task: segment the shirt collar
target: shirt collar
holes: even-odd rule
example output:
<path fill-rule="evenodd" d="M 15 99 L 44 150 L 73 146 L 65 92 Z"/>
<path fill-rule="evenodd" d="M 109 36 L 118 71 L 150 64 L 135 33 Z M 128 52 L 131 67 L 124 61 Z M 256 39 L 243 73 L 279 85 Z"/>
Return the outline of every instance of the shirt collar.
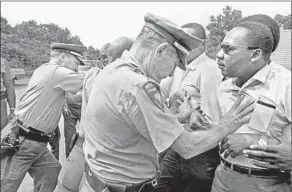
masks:
<path fill-rule="evenodd" d="M 256 80 L 262 83 L 265 83 L 266 80 L 270 72 L 270 71 L 274 65 L 274 62 L 272 61 L 267 65 L 260 70 L 246 82 L 245 82 L 241 88 L 240 88 L 237 86 L 238 78 L 231 78 L 230 80 L 231 84 L 229 88 L 229 89 L 234 90 L 241 90 L 248 86 L 248 85 Z"/>
<path fill-rule="evenodd" d="M 195 70 L 196 68 L 197 67 L 205 61 L 208 57 L 205 53 L 204 51 L 203 53 L 194 60 L 189 64 L 188 63 L 187 68 L 191 70 Z"/>
<path fill-rule="evenodd" d="M 125 61 L 126 61 L 126 63 L 133 65 L 141 71 L 145 76 L 146 73 L 145 72 L 139 63 L 133 55 L 127 50 L 125 50 L 122 55 L 121 58 L 122 59 Z"/>
<path fill-rule="evenodd" d="M 274 64 L 275 63 L 271 61 L 271 62 L 256 73 L 251 79 L 261 81 L 259 82 L 265 83 L 266 80 L 270 72 L 270 71 Z"/>

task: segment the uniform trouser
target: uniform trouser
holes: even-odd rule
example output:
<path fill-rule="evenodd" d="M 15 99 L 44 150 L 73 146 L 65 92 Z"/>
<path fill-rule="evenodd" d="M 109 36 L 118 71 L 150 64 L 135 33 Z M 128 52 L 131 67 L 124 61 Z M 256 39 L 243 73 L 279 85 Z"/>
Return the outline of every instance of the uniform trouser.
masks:
<path fill-rule="evenodd" d="M 96 175 L 91 173 L 87 171 L 83 176 L 83 180 L 81 184 L 80 185 L 79 192 L 102 192 L 104 188 L 105 185 L 109 187 L 107 188 L 112 192 L 139 192 L 140 190 L 143 192 L 164 192 L 168 191 L 170 185 L 171 187 L 172 179 L 173 178 L 167 177 L 161 177 L 159 178 L 157 186 L 155 187 L 152 186 L 152 181 L 147 181 L 143 183 L 132 185 L 134 184 L 129 184 L 129 186 L 116 186 L 118 185 L 114 183 L 110 183 L 104 184 L 103 182 L 98 179 L 100 178 L 90 178 L 93 177 L 97 177 Z M 94 182 L 92 183 L 89 182 Z"/>
<path fill-rule="evenodd" d="M 212 192 L 291 192 L 290 188 L 285 180 L 277 178 L 266 177 L 262 176 L 250 176 L 236 172 L 227 167 L 222 164 L 220 164 L 217 169 L 215 173 L 215 176 L 212 187 Z"/>
<path fill-rule="evenodd" d="M 79 191 L 80 192 L 103 192 L 101 191 L 96 191 L 93 189 L 91 187 L 86 178 L 87 177 L 83 177 L 84 180 L 80 186 Z M 149 191 L 145 190 L 145 191 L 143 189 L 143 192 L 165 192 L 169 190 L 168 189 L 169 185 L 168 184 L 164 186 L 158 186 L 156 190 L 152 191 L 148 190 Z M 126 189 L 127 190 L 123 192 L 138 192 L 138 190 Z M 112 191 L 111 189 L 111 192 L 115 192 L 117 191 Z M 176 192 L 180 192 L 182 191 L 178 191 Z"/>
<path fill-rule="evenodd" d="M 188 160 L 183 159 L 179 154 L 172 150 L 168 151 L 164 157 L 161 163 L 161 170 L 162 176 L 169 176 L 173 177 L 173 181 L 168 192 L 192 192 L 196 191 L 203 192 L 210 192 L 214 176 L 215 171 L 220 162 L 218 151 L 218 147 L 201 154 Z"/>
<path fill-rule="evenodd" d="M 73 106 L 68 105 L 68 111 L 63 110 L 64 124 L 64 129 L 65 145 L 65 149 L 66 157 L 67 159 L 69 155 L 71 150 L 70 148 L 70 144 L 72 137 L 76 132 L 76 125 L 78 121 L 79 119 L 80 121 L 80 116 L 77 116 L 75 111 L 76 111 L 80 110 L 72 107 Z"/>
<path fill-rule="evenodd" d="M 0 104 L 1 110 L 1 123 L 0 121 L 1 125 L 1 130 L 6 126 L 8 122 L 7 111 L 7 103 L 5 98 L 3 99 L 1 99 L 1 106 Z"/>
<path fill-rule="evenodd" d="M 61 135 L 60 130 L 58 125 L 54 132 L 55 135 L 54 136 L 50 142 L 49 143 L 51 147 L 51 151 L 53 155 L 54 155 L 57 160 L 59 160 L 59 143 Z"/>
<path fill-rule="evenodd" d="M 59 176 L 58 180 L 58 184 L 55 190 L 55 192 L 78 192 L 79 186 L 81 182 L 85 170 L 84 167 L 85 159 L 82 146 L 80 145 L 75 145 L 72 150 L 69 156 L 63 164 Z"/>
<path fill-rule="evenodd" d="M 17 191 L 27 172 L 28 172 L 34 181 L 34 192 L 53 192 L 56 186 L 57 182 L 57 178 L 61 168 L 60 164 L 48 149 L 46 146 L 48 144 L 34 141 L 28 139 L 24 139 L 20 146 L 20 150 L 10 156 L 8 156 L 1 158 L 1 191 L 6 192 L 15 192 Z"/>

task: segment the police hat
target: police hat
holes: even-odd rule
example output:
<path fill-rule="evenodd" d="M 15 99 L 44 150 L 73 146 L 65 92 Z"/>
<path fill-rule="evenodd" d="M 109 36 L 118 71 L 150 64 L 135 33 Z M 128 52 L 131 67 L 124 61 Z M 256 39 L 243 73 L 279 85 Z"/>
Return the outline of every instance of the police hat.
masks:
<path fill-rule="evenodd" d="M 204 42 L 204 40 L 188 33 L 182 28 L 178 25 L 172 22 L 167 19 L 160 17 L 151 13 L 147 13 L 144 17 L 145 23 L 145 27 L 146 27 L 150 28 L 163 37 L 170 43 L 178 50 L 181 61 L 182 61 L 179 67 L 184 70 L 186 69 L 185 64 L 185 58 L 191 50 L 196 49 L 198 45 L 198 43 Z"/>
<path fill-rule="evenodd" d="M 79 60 L 80 60 L 80 65 L 85 65 L 83 61 L 84 60 L 83 55 L 87 48 L 85 46 L 72 44 L 56 43 L 52 43 L 51 45 L 51 49 L 55 51 L 62 52 L 73 55 L 74 56 Z"/>

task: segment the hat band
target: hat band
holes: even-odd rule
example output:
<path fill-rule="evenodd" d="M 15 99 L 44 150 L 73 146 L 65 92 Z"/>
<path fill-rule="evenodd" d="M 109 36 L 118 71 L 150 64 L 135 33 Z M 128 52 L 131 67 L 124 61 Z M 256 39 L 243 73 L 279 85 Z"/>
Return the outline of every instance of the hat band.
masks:
<path fill-rule="evenodd" d="M 57 48 L 59 49 L 53 49 L 53 51 L 62 52 L 73 55 L 77 57 L 83 58 L 84 57 L 80 54 L 76 52 L 65 49 Z"/>
<path fill-rule="evenodd" d="M 184 50 L 190 51 L 190 49 L 189 49 L 185 46 L 184 46 L 180 43 L 179 42 L 176 38 L 171 35 L 166 31 L 160 27 L 152 24 L 153 23 L 147 22 L 146 21 L 145 26 L 153 30 L 157 33 L 161 35 L 163 37 L 170 43 L 176 47 L 178 47 L 174 44 L 178 44 L 180 51 L 181 46 Z"/>

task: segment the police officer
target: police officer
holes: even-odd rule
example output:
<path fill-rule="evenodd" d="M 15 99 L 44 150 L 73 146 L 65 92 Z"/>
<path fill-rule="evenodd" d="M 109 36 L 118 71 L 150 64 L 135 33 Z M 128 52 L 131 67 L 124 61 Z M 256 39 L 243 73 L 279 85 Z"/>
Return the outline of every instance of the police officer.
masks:
<path fill-rule="evenodd" d="M 159 82 L 164 78 L 172 74 L 176 66 L 186 69 L 183 62 L 188 52 L 202 42 L 197 38 L 185 32 L 182 28 L 168 20 L 152 14 L 146 14 L 144 18 L 146 22 L 142 30 L 129 51 L 125 51 L 121 57 L 101 71 L 95 80 L 95 85 L 90 94 L 86 110 L 84 129 L 85 136 L 84 151 L 87 165 L 86 170 L 86 180 L 79 190 L 83 192 L 92 191 L 98 192 L 105 191 L 125 192 L 134 191 L 151 191 L 155 189 L 165 191 L 168 179 L 159 178 L 158 152 L 159 153 L 171 147 L 184 158 L 187 159 L 206 151 L 216 146 L 222 138 L 234 131 L 250 119 L 241 117 L 253 110 L 250 102 L 238 107 L 242 97 L 223 119 L 219 125 L 210 125 L 210 129 L 202 132 L 188 132 L 167 108 L 161 98 L 159 90 Z M 191 112 L 183 102 L 181 110 L 181 121 L 187 121 Z M 213 135 L 212 141 L 208 136 Z"/>
<path fill-rule="evenodd" d="M 72 139 L 72 145 L 74 146 L 69 156 L 62 166 L 58 180 L 58 184 L 56 188 L 55 192 L 77 192 L 84 172 L 84 166 L 85 160 L 82 146 L 83 146 L 84 139 L 83 126 L 84 126 L 83 119 L 88 100 L 89 96 L 91 90 L 94 85 L 93 83 L 96 76 L 97 76 L 101 69 L 100 67 L 94 67 L 88 71 L 85 77 L 83 85 L 82 98 L 82 105 L 81 120 L 80 124 L 76 128 L 76 135 Z M 132 47 L 133 40 L 127 37 L 120 37 L 115 40 L 106 46 L 101 47 L 104 54 L 109 58 L 103 59 L 110 63 L 112 62 L 121 56 L 124 50 L 128 50 Z M 107 49 L 105 54 L 104 47 Z M 104 62 L 104 66 L 108 65 Z"/>
<path fill-rule="evenodd" d="M 13 75 L 7 62 L 4 58 L 1 58 L 1 104 L 1 130 L 5 127 L 8 122 L 8 120 L 12 119 L 15 115 L 14 113 L 16 101 L 15 91 L 13 83 Z M 7 117 L 7 106 L 6 99 L 9 105 L 10 110 L 10 112 Z"/>
<path fill-rule="evenodd" d="M 82 55 L 86 47 L 77 45 L 69 44 L 54 43 L 50 46 L 52 50 L 50 62 L 42 65 L 35 70 L 28 84 L 27 90 L 22 97 L 16 111 L 17 118 L 12 123 L 7 125 L 4 129 L 12 129 L 14 134 L 19 134 L 20 146 L 19 150 L 12 155 L 1 158 L 1 191 L 10 192 L 16 192 L 27 172 L 31 175 L 34 181 L 34 191 L 45 192 L 50 192 L 54 191 L 61 166 L 48 149 L 47 144 L 53 136 L 53 132 L 59 122 L 61 114 L 61 108 L 65 101 L 65 92 L 69 92 L 75 94 L 82 86 L 84 78 L 84 74 L 77 74 L 78 65 L 84 65 L 82 61 Z"/>

